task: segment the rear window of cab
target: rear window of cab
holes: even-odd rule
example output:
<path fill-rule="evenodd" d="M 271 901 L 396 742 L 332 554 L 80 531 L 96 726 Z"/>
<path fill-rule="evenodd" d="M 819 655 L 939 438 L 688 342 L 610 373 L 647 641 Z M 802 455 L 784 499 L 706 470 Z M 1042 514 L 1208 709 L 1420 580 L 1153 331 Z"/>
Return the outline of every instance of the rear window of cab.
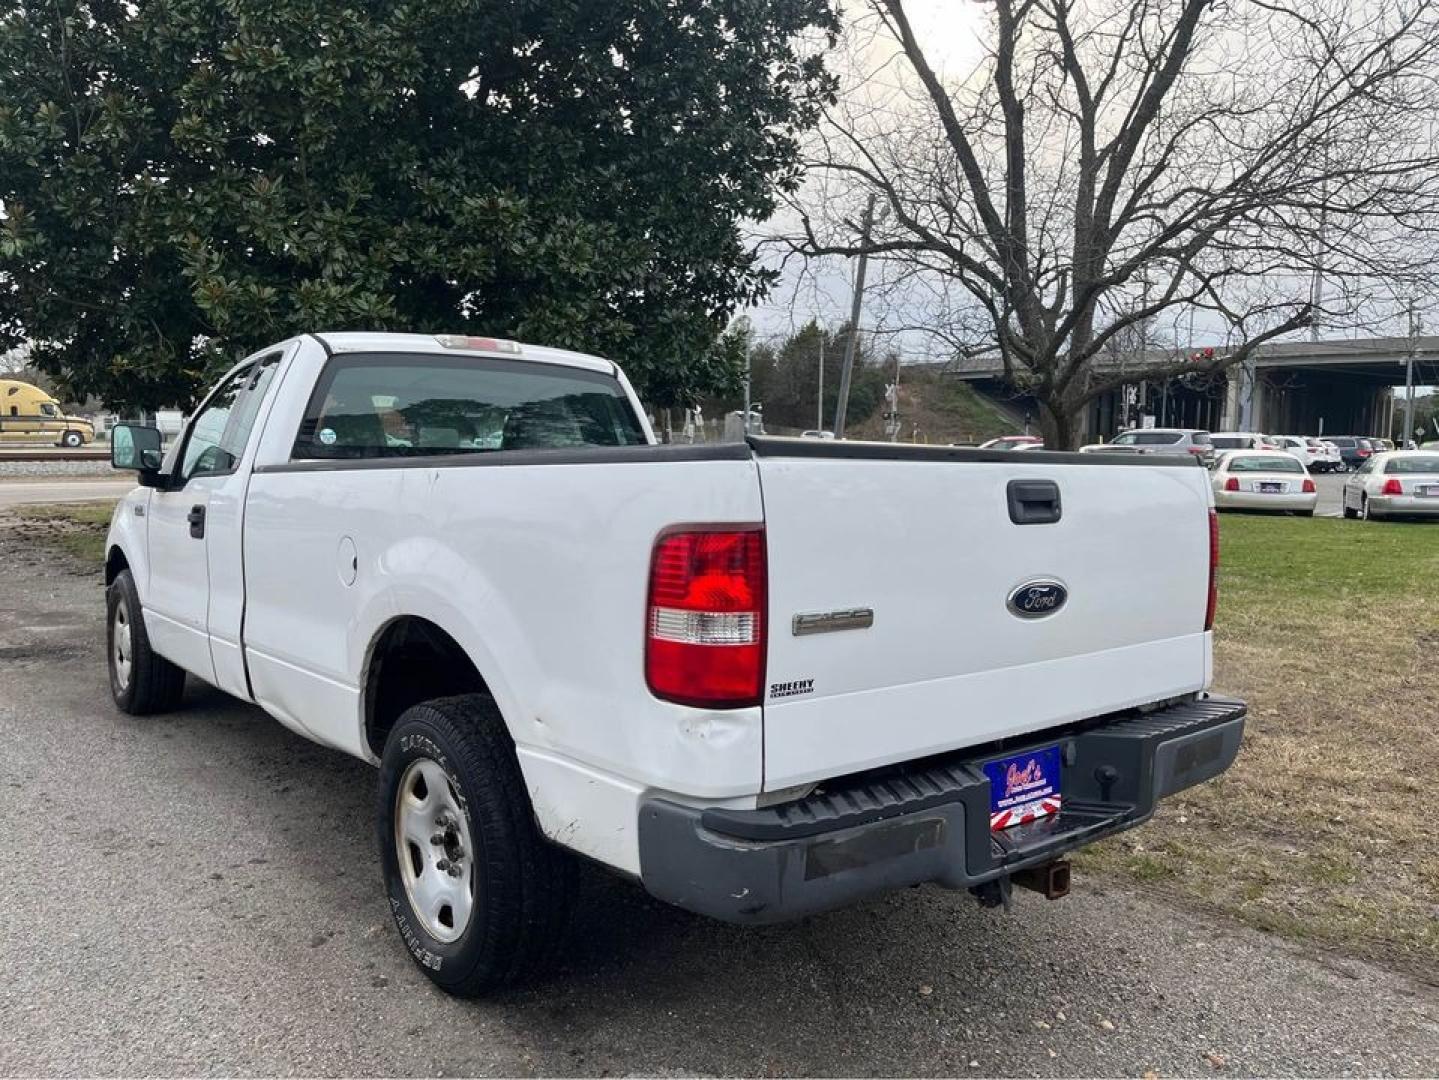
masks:
<path fill-rule="evenodd" d="M 620 382 L 610 374 L 553 364 L 486 357 L 433 354 L 342 354 L 331 357 L 311 396 L 293 448 L 293 459 L 377 459 L 521 450 L 642 445 L 647 440 Z"/>

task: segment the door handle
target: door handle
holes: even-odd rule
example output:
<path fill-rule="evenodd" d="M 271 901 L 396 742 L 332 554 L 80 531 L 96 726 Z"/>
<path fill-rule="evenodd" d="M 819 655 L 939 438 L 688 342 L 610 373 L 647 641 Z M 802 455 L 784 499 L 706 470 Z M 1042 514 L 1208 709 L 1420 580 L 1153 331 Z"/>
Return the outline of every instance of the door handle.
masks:
<path fill-rule="evenodd" d="M 189 524 L 189 533 L 192 538 L 203 538 L 205 533 L 205 525 L 206 509 L 204 505 L 194 505 L 186 516 Z"/>
<path fill-rule="evenodd" d="M 1049 480 L 1010 480 L 1007 486 L 1007 499 L 1009 515 L 1012 522 L 1018 525 L 1056 523 L 1061 519 L 1061 498 L 1057 483 Z"/>

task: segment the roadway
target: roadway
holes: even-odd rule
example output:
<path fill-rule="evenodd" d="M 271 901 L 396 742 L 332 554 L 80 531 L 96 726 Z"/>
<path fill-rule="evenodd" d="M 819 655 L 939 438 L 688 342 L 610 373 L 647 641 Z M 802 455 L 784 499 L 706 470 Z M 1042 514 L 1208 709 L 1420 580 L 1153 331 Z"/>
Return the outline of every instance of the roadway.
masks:
<path fill-rule="evenodd" d="M 0 508 L 29 504 L 72 502 L 117 499 L 135 486 L 134 476 L 100 479 L 82 478 L 72 479 L 26 476 L 2 476 L 0 480 Z"/>

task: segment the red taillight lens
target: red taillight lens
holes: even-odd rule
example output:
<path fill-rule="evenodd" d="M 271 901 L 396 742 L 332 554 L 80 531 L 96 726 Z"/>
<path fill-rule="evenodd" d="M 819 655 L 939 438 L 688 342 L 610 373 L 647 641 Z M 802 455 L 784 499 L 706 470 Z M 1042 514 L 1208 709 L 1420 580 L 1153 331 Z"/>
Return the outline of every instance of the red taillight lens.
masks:
<path fill-rule="evenodd" d="M 1316 493 L 1317 489 L 1314 481 L 1310 478 L 1306 477 L 1302 484 L 1302 493 Z"/>
<path fill-rule="evenodd" d="M 1209 568 L 1207 602 L 1204 625 L 1204 630 L 1209 631 L 1213 629 L 1217 606 L 1217 572 L 1219 561 L 1219 535 L 1217 514 L 1212 508 L 1209 512 Z"/>
<path fill-rule="evenodd" d="M 1360 448 L 1357 452 L 1359 457 L 1366 457 L 1370 456 L 1371 451 L 1367 449 Z"/>
<path fill-rule="evenodd" d="M 1381 488 L 1381 494 L 1388 496 L 1403 495 L 1402 483 L 1395 477 L 1388 477 Z"/>
<path fill-rule="evenodd" d="M 651 691 L 662 699 L 699 707 L 743 707 L 761 703 L 764 671 L 766 566 L 764 531 L 759 527 L 740 529 L 687 529 L 666 533 L 657 540 L 652 556 L 646 634 L 646 678 Z"/>
<path fill-rule="evenodd" d="M 1225 481 L 1225 490 L 1231 492 L 1240 490 L 1239 480 L 1235 477 L 1231 476 Z"/>

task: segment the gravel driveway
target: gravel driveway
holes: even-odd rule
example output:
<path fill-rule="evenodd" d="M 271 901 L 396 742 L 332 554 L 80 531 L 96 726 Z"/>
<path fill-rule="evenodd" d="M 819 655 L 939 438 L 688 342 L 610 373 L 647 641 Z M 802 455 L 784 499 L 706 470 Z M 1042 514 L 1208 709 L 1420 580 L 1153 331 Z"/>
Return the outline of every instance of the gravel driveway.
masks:
<path fill-rule="evenodd" d="M 445 999 L 411 966 L 384 909 L 372 833 L 372 776 L 368 767 L 305 742 L 258 712 L 193 683 L 185 712 L 145 721 L 122 717 L 109 704 L 103 664 L 100 580 L 33 551 L 13 524 L 0 517 L 0 730 L 6 750 L 0 757 L 0 1072 L 8 1074 L 828 1074 L 1311 1074 L 1431 1074 L 1439 1057 L 1439 990 L 1353 961 L 1307 955 L 1276 940 L 1079 878 L 1073 896 L 1055 903 L 1022 893 L 1009 913 L 981 911 L 968 896 L 923 888 L 789 927 L 744 932 L 652 903 L 639 887 L 590 870 L 562 969 L 535 986 L 484 1002 Z"/>

